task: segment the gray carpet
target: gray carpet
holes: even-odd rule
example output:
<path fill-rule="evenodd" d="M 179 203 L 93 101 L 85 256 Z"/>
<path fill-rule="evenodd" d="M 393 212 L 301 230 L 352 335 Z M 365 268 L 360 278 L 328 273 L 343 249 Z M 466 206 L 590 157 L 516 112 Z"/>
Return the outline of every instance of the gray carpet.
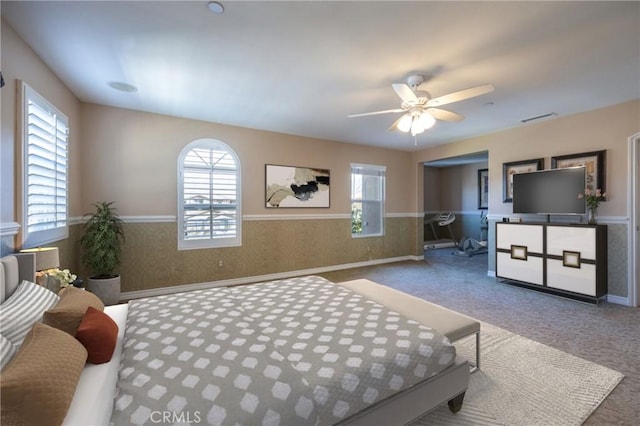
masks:
<path fill-rule="evenodd" d="M 451 255 L 452 249 L 427 250 L 424 261 L 409 261 L 363 268 L 358 268 L 322 274 L 326 278 L 336 282 L 359 278 L 367 278 L 447 307 L 532 340 L 622 373 L 625 377 L 585 422 L 587 426 L 614 424 L 623 425 L 638 425 L 640 417 L 640 309 L 605 303 L 595 306 L 508 285 L 487 276 L 487 254 L 470 258 Z"/>
<path fill-rule="evenodd" d="M 606 397 L 622 379 L 622 374 L 483 322 L 482 324 L 481 369 L 472 375 L 461 412 L 454 414 L 444 405 L 415 422 L 410 426 L 444 425 L 580 425 Z M 475 356 L 475 336 L 456 342 L 457 351 L 470 360 Z"/>

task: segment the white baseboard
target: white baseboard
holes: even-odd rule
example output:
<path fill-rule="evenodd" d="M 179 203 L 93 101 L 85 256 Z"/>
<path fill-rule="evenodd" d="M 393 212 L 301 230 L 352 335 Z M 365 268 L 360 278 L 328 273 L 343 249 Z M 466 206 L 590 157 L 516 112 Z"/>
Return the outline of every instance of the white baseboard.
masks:
<path fill-rule="evenodd" d="M 496 271 L 494 270 L 488 270 L 487 272 L 487 276 L 494 278 L 496 277 Z"/>
<path fill-rule="evenodd" d="M 380 259 L 337 265 L 278 273 L 208 282 L 156 288 L 152 289 L 127 292 L 121 293 L 120 299 L 125 300 L 156 296 L 175 293 L 206 289 L 210 288 L 244 284 L 281 279 L 289 278 L 297 276 L 310 275 L 347 269 L 411 260 L 418 261 L 424 259 L 424 256 L 417 256 L 410 255 L 397 257 Z"/>
<path fill-rule="evenodd" d="M 606 298 L 607 302 L 626 306 L 632 306 L 628 297 L 624 297 L 612 295 L 608 294 Z"/>

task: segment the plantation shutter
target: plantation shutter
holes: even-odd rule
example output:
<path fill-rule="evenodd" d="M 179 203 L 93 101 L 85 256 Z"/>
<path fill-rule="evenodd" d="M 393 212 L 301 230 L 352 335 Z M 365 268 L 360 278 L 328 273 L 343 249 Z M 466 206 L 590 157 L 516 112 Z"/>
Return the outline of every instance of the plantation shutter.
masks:
<path fill-rule="evenodd" d="M 211 141 L 210 143 L 200 143 L 187 151 L 183 158 L 182 165 L 182 184 L 181 199 L 182 219 L 180 223 L 182 235 L 183 248 L 196 248 L 206 246 L 236 245 L 239 241 L 239 166 L 235 157 L 230 149 L 223 144 Z"/>
<path fill-rule="evenodd" d="M 68 237 L 67 219 L 68 215 L 68 143 L 69 131 L 68 118 L 26 84 L 24 88 L 24 170 L 24 223 L 26 227 L 23 238 L 28 245 L 40 244 Z"/>

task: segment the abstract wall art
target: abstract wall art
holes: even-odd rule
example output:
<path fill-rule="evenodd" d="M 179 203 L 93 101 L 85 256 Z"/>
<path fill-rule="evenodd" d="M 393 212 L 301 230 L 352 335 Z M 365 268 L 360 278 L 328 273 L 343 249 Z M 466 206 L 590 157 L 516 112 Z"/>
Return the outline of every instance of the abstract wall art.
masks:
<path fill-rule="evenodd" d="M 267 164 L 265 173 L 266 191 L 265 196 L 266 208 L 281 208 L 285 207 L 298 208 L 330 208 L 330 170 L 315 168 L 275 165 Z"/>

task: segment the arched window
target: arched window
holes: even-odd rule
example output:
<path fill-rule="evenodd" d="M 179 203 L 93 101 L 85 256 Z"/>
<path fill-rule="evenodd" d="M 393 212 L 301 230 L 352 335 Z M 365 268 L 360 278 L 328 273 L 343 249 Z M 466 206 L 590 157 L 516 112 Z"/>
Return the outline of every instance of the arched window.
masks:
<path fill-rule="evenodd" d="M 241 204 L 240 162 L 236 154 L 228 145 L 213 139 L 200 139 L 190 143 L 181 151 L 178 161 L 178 250 L 232 246 L 240 246 L 242 241 L 241 230 L 242 221 Z"/>

